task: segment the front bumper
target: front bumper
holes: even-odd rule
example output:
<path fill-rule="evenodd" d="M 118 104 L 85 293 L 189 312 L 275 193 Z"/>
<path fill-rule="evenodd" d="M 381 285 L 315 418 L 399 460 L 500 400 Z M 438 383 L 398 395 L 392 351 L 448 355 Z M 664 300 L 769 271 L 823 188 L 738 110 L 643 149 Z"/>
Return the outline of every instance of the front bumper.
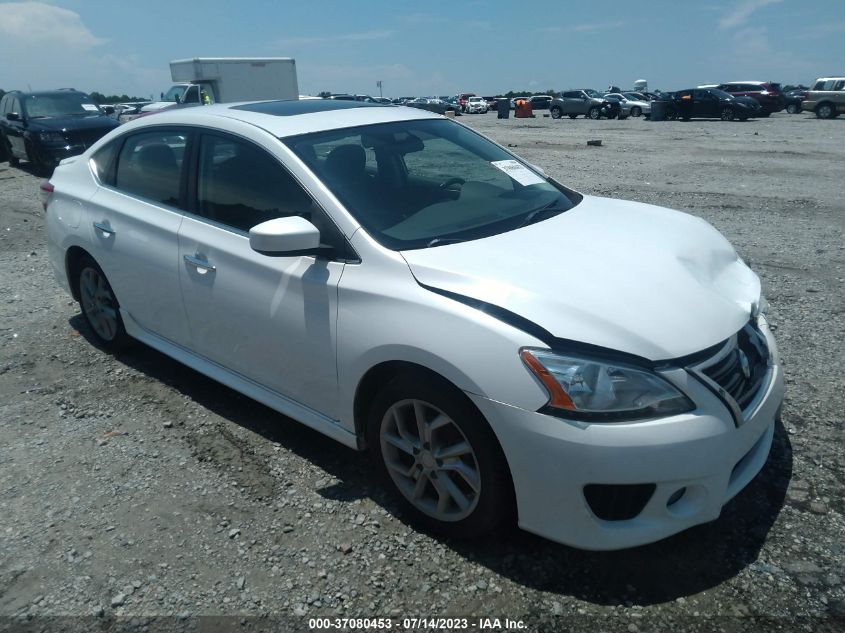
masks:
<path fill-rule="evenodd" d="M 87 148 L 83 143 L 70 143 L 59 145 L 42 143 L 35 147 L 34 151 L 36 151 L 43 164 L 54 168 L 59 162 L 65 158 L 82 154 Z"/>
<path fill-rule="evenodd" d="M 562 419 L 513 407 L 481 396 L 468 394 L 489 422 L 501 444 L 509 464 L 515 488 L 520 527 L 554 541 L 588 550 L 611 550 L 647 544 L 719 517 L 722 506 L 747 485 L 763 467 L 771 447 L 775 423 L 784 395 L 783 375 L 776 356 L 751 413 L 738 428 L 724 403 L 683 370 L 674 377 L 700 406 L 689 414 L 642 422 L 594 424 Z M 654 484 L 653 492 L 635 517 L 622 520 L 604 520 L 595 515 L 583 492 L 589 484 L 620 485 Z M 765 333 L 772 351 L 775 344 L 769 332 Z M 683 494 L 676 502 L 671 502 L 683 488 Z"/>

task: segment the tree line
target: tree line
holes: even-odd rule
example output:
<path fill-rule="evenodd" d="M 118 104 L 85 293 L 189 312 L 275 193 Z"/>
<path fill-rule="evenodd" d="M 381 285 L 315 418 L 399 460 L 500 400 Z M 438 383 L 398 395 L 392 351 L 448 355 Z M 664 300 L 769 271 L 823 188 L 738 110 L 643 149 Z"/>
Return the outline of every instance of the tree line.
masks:
<path fill-rule="evenodd" d="M 89 93 L 89 95 L 94 102 L 98 104 L 109 104 L 138 101 L 148 101 L 148 98 L 142 97 L 129 96 L 125 94 L 121 95 L 105 95 L 96 91 Z M 0 89 L 0 99 L 6 94 L 6 90 Z"/>

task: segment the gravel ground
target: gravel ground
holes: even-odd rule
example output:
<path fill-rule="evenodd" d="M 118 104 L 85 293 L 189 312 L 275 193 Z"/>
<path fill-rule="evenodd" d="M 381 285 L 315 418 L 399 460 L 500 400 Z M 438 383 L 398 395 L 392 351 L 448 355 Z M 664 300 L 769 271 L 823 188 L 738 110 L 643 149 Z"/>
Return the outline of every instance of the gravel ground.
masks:
<path fill-rule="evenodd" d="M 578 191 L 680 208 L 707 219 L 723 232 L 762 278 L 785 365 L 788 391 L 772 454 L 762 473 L 724 510 L 720 519 L 650 546 L 612 553 L 591 553 L 564 547 L 515 530 L 505 538 L 471 543 L 444 541 L 414 530 L 376 484 L 366 458 L 140 345 L 114 358 L 93 346 L 75 304 L 60 290 L 49 270 L 36 176 L 0 163 L 0 419 L 4 435 L 0 455 L 0 630 L 50 630 L 76 625 L 90 631 L 205 623 L 205 630 L 307 630 L 307 617 L 443 616 L 454 615 L 523 619 L 531 630 L 627 631 L 674 630 L 837 630 L 845 619 L 845 463 L 842 428 L 845 407 L 843 181 L 845 118 L 824 122 L 809 116 L 780 114 L 747 123 L 552 120 L 539 113 L 536 119 L 499 121 L 494 114 L 465 116 L 458 120 L 484 132 Z M 587 147 L 590 139 L 602 139 L 602 147 Z M 194 616 L 238 616 L 214 620 Z"/>

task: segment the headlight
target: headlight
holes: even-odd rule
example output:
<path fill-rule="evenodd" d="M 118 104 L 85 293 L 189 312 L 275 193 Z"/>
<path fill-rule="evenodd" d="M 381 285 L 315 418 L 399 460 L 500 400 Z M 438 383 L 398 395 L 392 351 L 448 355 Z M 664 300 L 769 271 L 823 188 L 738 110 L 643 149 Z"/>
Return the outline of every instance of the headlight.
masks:
<path fill-rule="evenodd" d="M 64 143 L 65 139 L 64 135 L 60 132 L 49 132 L 41 132 L 39 135 L 40 140 L 44 142 L 49 142 Z"/>
<path fill-rule="evenodd" d="M 674 386 L 650 370 L 629 365 L 579 357 L 545 350 L 523 348 L 520 352 L 522 360 L 549 392 L 550 399 L 546 406 L 551 414 L 596 421 L 623 420 L 669 416 L 694 410 L 694 404 Z"/>

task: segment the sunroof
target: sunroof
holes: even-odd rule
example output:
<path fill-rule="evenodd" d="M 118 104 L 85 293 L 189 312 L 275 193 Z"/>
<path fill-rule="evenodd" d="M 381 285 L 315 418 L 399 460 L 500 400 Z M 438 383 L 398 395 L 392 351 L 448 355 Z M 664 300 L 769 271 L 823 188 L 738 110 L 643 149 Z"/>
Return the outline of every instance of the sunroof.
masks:
<path fill-rule="evenodd" d="M 270 101 L 234 106 L 230 109 L 244 110 L 278 116 L 289 116 L 312 113 L 345 109 L 369 107 L 385 107 L 385 104 L 379 104 L 357 101 L 326 99 L 306 99 L 302 100 Z"/>

